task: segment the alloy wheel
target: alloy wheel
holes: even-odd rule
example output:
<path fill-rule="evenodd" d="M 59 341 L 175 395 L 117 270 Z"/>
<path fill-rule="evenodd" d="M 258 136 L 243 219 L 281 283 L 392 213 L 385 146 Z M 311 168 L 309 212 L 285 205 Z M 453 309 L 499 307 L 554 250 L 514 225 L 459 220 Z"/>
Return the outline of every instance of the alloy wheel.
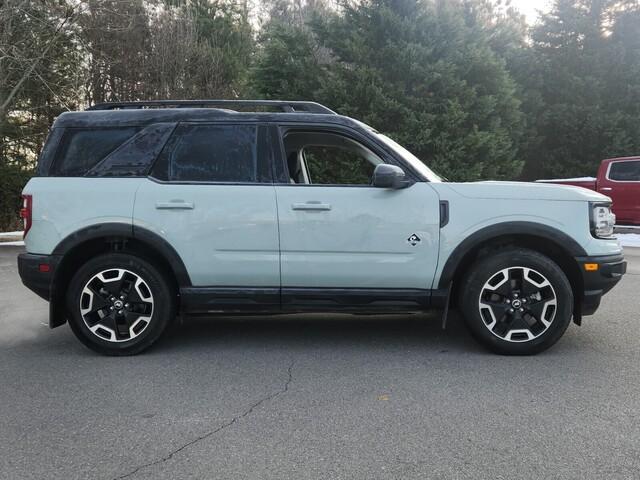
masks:
<path fill-rule="evenodd" d="M 80 312 L 83 320 L 88 329 L 95 335 L 104 340 L 112 342 L 122 342 L 132 340 L 141 334 L 149 325 L 153 316 L 154 302 L 152 293 L 146 282 L 137 274 L 125 269 L 115 268 L 102 271 L 93 276 L 85 285 L 80 296 Z"/>
<path fill-rule="evenodd" d="M 543 334 L 552 323 L 557 311 L 557 299 L 555 291 L 549 280 L 539 272 L 531 268 L 520 266 L 515 266 L 500 270 L 496 273 L 484 284 L 479 297 L 479 310 L 485 327 L 493 334 L 503 340 L 511 342 L 524 342 L 533 340 Z"/>

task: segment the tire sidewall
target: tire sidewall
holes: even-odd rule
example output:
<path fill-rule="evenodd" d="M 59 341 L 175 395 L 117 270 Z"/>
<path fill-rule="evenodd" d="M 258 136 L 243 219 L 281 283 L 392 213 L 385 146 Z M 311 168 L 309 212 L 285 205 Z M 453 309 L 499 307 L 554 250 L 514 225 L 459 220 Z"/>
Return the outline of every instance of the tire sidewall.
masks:
<path fill-rule="evenodd" d="M 472 267 L 464 284 L 461 304 L 464 318 L 473 336 L 494 352 L 505 354 L 520 355 L 535 354 L 548 348 L 559 340 L 569 326 L 573 311 L 573 295 L 570 283 L 564 273 L 557 264 L 547 257 L 536 252 L 523 249 L 514 249 L 495 254 L 479 261 Z M 524 342 L 511 342 L 502 339 L 491 333 L 485 325 L 479 310 L 479 301 L 482 290 L 485 284 L 490 278 L 503 269 L 518 266 L 526 267 L 537 271 L 548 279 L 555 292 L 557 303 L 555 316 L 551 324 L 543 334 L 532 340 Z"/>
<path fill-rule="evenodd" d="M 160 337 L 175 314 L 173 297 L 167 280 L 160 270 L 144 259 L 128 254 L 113 253 L 99 256 L 85 263 L 76 273 L 71 281 L 67 292 L 66 301 L 70 327 L 83 344 L 100 353 L 110 355 L 129 355 L 138 353 L 147 348 Z M 116 268 L 120 268 L 128 270 L 140 276 L 147 284 L 153 296 L 154 302 L 152 317 L 147 327 L 136 338 L 123 342 L 111 342 L 101 338 L 89 330 L 80 313 L 80 296 L 87 282 L 95 275 L 102 271 Z"/>

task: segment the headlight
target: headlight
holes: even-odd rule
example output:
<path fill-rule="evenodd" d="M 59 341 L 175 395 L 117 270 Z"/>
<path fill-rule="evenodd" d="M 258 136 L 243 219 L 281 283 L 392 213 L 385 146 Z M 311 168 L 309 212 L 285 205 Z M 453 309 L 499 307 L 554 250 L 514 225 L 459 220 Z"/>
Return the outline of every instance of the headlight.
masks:
<path fill-rule="evenodd" d="M 616 217 L 611 210 L 611 205 L 608 203 L 590 203 L 590 212 L 591 216 L 590 220 L 591 232 L 594 237 L 599 238 L 610 238 L 613 234 Z"/>

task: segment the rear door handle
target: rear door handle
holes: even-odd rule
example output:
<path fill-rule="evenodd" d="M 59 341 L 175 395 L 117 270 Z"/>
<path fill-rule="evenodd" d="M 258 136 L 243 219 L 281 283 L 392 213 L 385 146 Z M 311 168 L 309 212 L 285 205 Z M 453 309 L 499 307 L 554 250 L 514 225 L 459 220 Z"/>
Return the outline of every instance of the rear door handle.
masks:
<path fill-rule="evenodd" d="M 186 202 L 179 200 L 174 201 L 166 202 L 156 202 L 156 209 L 165 210 L 173 209 L 178 210 L 183 210 L 194 209 L 194 202 Z"/>
<path fill-rule="evenodd" d="M 601 189 L 599 190 L 604 191 L 612 191 L 612 188 L 610 187 L 601 187 Z"/>
<path fill-rule="evenodd" d="M 295 210 L 320 211 L 327 211 L 331 210 L 331 204 L 323 203 L 315 201 L 311 201 L 304 203 L 296 203 L 292 204 L 292 209 Z"/>

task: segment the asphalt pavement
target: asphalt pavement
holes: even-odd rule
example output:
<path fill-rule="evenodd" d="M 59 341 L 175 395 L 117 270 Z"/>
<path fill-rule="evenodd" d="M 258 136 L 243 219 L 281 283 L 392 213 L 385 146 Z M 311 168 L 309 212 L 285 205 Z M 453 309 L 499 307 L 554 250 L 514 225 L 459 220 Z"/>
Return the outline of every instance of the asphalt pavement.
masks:
<path fill-rule="evenodd" d="M 153 349 L 137 357 L 112 358 L 96 355 L 81 345 L 66 326 L 51 331 L 47 325 L 47 303 L 23 287 L 17 274 L 16 257 L 21 248 L 0 246 L 0 479 L 389 479 L 640 479 L 640 250 L 628 250 L 629 273 L 603 301 L 602 308 L 579 327 L 572 325 L 555 347 L 535 357 L 501 357 L 486 352 L 472 340 L 455 314 L 443 333 L 436 315 L 363 317 L 328 315 L 194 319 L 175 325 Z"/>

